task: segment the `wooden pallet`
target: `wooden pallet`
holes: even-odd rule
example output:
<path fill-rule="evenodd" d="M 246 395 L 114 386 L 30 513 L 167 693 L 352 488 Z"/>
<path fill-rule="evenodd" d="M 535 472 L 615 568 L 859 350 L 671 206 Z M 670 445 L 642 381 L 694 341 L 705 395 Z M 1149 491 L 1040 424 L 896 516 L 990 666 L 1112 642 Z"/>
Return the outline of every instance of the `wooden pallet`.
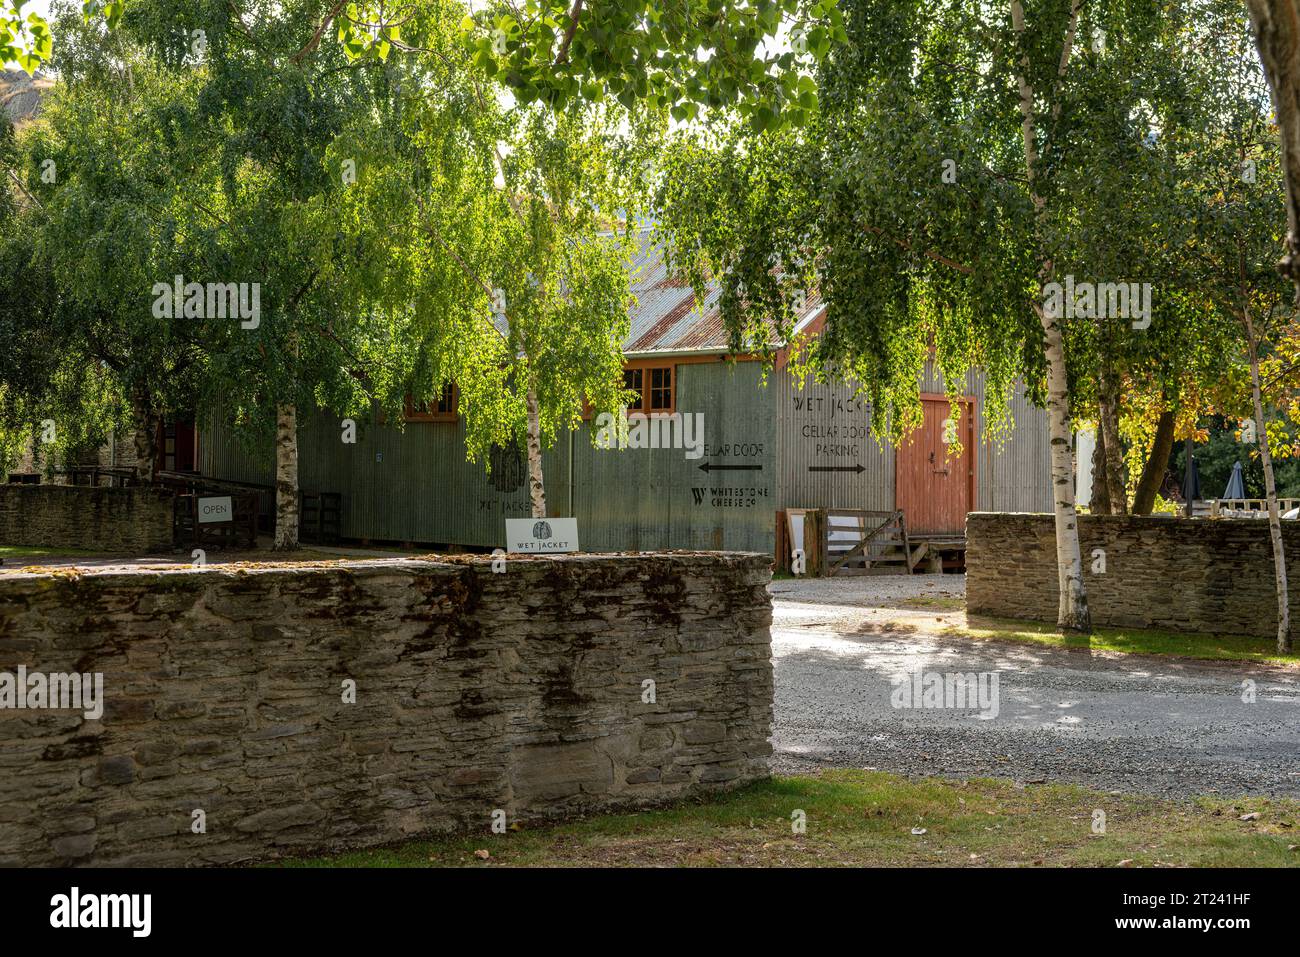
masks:
<path fill-rule="evenodd" d="M 931 573 L 940 573 L 946 570 L 963 571 L 965 567 L 966 540 L 963 534 L 942 533 L 930 534 L 922 533 L 911 538 L 914 547 L 913 562 L 914 569 L 924 564 L 925 570 Z"/>
<path fill-rule="evenodd" d="M 341 524 L 341 494 L 333 492 L 302 492 L 300 502 L 300 540 L 324 544 L 334 544 L 339 541 Z"/>
<path fill-rule="evenodd" d="M 230 494 L 233 516 L 230 522 L 207 523 L 199 521 L 199 502 L 205 495 L 201 492 L 175 494 L 173 501 L 173 540 L 176 545 L 212 548 L 255 547 L 257 528 L 257 496 L 251 493 Z"/>

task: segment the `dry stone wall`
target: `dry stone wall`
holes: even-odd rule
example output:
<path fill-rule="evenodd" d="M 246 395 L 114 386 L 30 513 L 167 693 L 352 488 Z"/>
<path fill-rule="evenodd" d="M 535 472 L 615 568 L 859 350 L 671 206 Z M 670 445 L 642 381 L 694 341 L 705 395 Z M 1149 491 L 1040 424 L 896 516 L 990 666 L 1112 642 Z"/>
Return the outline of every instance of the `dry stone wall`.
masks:
<path fill-rule="evenodd" d="M 1078 522 L 1089 606 L 1093 624 L 1158 628 L 1212 634 L 1237 634 L 1273 637 L 1276 633 L 1273 560 L 1267 521 L 1236 519 L 1213 520 L 1133 516 L 1082 516 Z M 972 513 L 967 516 L 967 610 L 972 614 L 1055 622 L 1058 602 L 1053 516 L 1036 514 Z M 1300 524 L 1290 521 L 1282 523 L 1289 568 L 1300 568 Z M 1300 607 L 1300 575 L 1289 575 L 1292 608 Z M 1104 559 L 1104 571 L 1093 571 L 1098 565 L 1098 549 Z"/>
<path fill-rule="evenodd" d="M 637 556 L 576 556 L 512 559 L 496 574 L 490 560 L 397 560 L 316 565 L 0 576 L 0 673 L 102 673 L 104 708 L 98 721 L 76 711 L 0 708 L 0 865 L 202 865 L 373 846 L 433 831 L 473 829 L 490 839 L 494 811 L 509 822 L 660 802 L 738 785 L 767 775 L 773 689 L 770 643 L 769 558 L 758 555 L 673 553 Z"/>
<path fill-rule="evenodd" d="M 173 538 L 173 497 L 170 492 L 150 487 L 116 488 L 43 484 L 16 484 L 0 484 L 0 544 L 56 548 L 75 548 L 122 554 L 142 555 L 171 550 Z"/>

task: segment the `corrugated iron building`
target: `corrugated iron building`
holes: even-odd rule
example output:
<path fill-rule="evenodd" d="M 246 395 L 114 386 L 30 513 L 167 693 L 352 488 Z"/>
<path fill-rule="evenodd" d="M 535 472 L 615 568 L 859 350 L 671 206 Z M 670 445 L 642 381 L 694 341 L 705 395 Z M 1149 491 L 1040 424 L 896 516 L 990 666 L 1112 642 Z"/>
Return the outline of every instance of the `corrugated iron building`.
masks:
<path fill-rule="evenodd" d="M 849 387 L 809 384 L 799 390 L 787 370 L 777 367 L 763 383 L 761 363 L 741 359 L 730 363 L 715 290 L 699 309 L 688 285 L 669 275 L 656 249 L 646 248 L 633 285 L 638 300 L 625 350 L 629 370 L 640 370 L 643 392 L 666 385 L 672 410 L 703 415 L 703 455 L 689 459 L 681 448 L 598 449 L 592 444 L 594 422 L 587 422 L 543 454 L 548 510 L 554 516 L 577 516 L 583 550 L 715 549 L 774 550 L 777 509 L 825 507 L 882 510 L 904 507 L 911 530 L 960 533 L 967 510 L 1051 511 L 1047 415 L 1028 404 L 1018 389 L 1012 401 L 1015 432 L 1001 449 L 980 440 L 984 398 L 982 376 L 973 373 L 966 384 L 971 414 L 954 426 L 938 375 L 928 366 L 922 383 L 927 424 L 900 450 L 878 446 L 869 433 L 869 412 Z M 306 420 L 300 432 L 299 485 L 306 490 L 340 492 L 343 499 L 341 535 L 352 539 L 490 547 L 504 544 L 504 518 L 529 516 L 525 463 L 516 449 L 497 450 L 491 472 L 465 460 L 464 421 L 406 421 L 402 430 L 390 424 L 361 426 L 356 444 L 341 443 L 339 419 L 322 413 Z M 248 451 L 218 422 L 202 433 L 200 471 L 206 476 L 270 485 L 275 477 L 272 447 Z M 813 333 L 825 312 L 815 295 L 806 301 L 798 328 Z M 944 433 L 960 427 L 965 450 L 961 461 L 948 460 Z"/>

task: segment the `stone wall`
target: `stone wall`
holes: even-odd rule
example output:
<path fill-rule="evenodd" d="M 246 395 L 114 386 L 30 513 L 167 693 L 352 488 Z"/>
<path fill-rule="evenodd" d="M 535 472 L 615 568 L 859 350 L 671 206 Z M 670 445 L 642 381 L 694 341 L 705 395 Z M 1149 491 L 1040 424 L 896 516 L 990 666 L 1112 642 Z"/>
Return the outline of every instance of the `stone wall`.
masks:
<path fill-rule="evenodd" d="M 173 538 L 173 498 L 171 493 L 152 488 L 116 488 L 43 484 L 0 484 L 0 544 L 42 547 L 86 549 L 114 553 L 142 555 L 171 550 Z"/>
<path fill-rule="evenodd" d="M 405 560 L 34 576 L 0 576 L 0 671 L 104 673 L 106 710 L 98 721 L 67 711 L 0 710 L 0 865 L 228 863 L 377 845 L 433 831 L 472 829 L 490 846 L 493 811 L 515 821 L 655 803 L 735 786 L 767 775 L 773 698 L 768 557 L 733 553 L 512 558 L 495 574 L 490 559 Z M 355 703 L 344 702 L 348 682 L 355 682 Z M 192 832 L 201 809 L 207 833 Z"/>
<path fill-rule="evenodd" d="M 1125 516 L 1079 516 L 1079 531 L 1089 605 L 1093 624 L 1148 627 L 1213 634 L 1243 634 L 1273 637 L 1276 633 L 1276 606 L 1272 552 L 1266 520 L 1217 520 Z M 1059 593 L 1056 575 L 1054 524 L 1052 515 L 972 513 L 967 516 L 966 599 L 969 614 L 1055 622 Z M 1289 569 L 1300 569 L 1300 524 L 1283 522 Z M 1292 608 L 1300 608 L 1300 574 L 1289 575 Z M 1095 548 L 1105 552 L 1105 571 L 1092 572 Z"/>
<path fill-rule="evenodd" d="M 56 473 L 47 477 L 47 469 L 55 469 L 67 466 L 133 467 L 135 463 L 134 447 L 130 433 L 120 438 L 115 431 L 110 430 L 102 445 L 91 449 L 86 449 L 70 457 L 63 454 L 46 454 L 43 447 L 29 438 L 16 458 L 8 465 L 7 472 L 43 473 L 43 481 L 52 481 L 59 484 L 67 484 L 66 477 Z"/>

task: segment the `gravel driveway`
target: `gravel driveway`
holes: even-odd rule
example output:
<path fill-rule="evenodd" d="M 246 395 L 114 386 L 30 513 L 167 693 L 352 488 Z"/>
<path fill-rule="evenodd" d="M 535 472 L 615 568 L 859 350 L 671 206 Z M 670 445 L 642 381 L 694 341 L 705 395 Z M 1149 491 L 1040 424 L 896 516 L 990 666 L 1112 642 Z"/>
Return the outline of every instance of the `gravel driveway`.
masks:
<path fill-rule="evenodd" d="M 937 637 L 947 625 L 962 621 L 963 576 L 925 575 L 776 581 L 770 587 L 774 602 L 773 643 L 776 679 L 775 771 L 788 774 L 823 767 L 868 767 L 901 773 L 958 777 L 995 776 L 1027 782 L 1068 780 L 1104 790 L 1137 791 L 1174 796 L 1202 794 L 1270 794 L 1300 797 L 1300 671 L 1246 664 L 1051 649 L 1033 645 Z M 897 675 L 914 673 L 983 673 L 997 676 L 997 714 L 991 709 L 894 707 L 891 702 Z M 1255 703 L 1243 702 L 1244 680 L 1255 681 Z"/>

